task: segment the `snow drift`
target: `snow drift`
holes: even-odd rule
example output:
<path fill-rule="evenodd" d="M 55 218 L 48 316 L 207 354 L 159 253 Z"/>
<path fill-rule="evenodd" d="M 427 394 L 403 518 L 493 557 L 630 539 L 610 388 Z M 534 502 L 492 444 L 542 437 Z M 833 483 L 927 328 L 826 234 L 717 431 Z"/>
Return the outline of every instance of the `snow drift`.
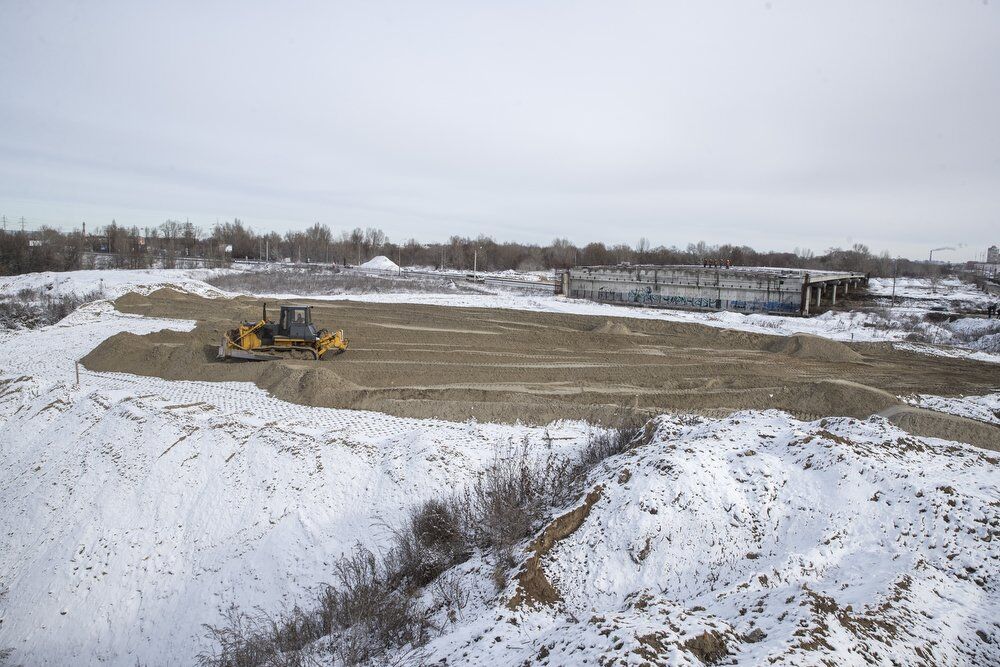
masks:
<path fill-rule="evenodd" d="M 866 421 L 840 419 L 803 423 L 776 412 L 738 414 L 723 420 L 661 418 L 654 442 L 608 462 L 582 504 L 553 522 L 562 522 L 537 564 L 550 589 L 547 596 L 525 594 L 523 577 L 515 579 L 498 598 L 480 584 L 480 596 L 459 621 L 421 651 L 400 656 L 408 663 L 519 664 L 536 660 L 557 664 L 747 664 L 996 664 L 1000 659 L 1000 586 L 997 579 L 1000 550 L 1000 478 L 996 454 L 961 445 L 913 437 L 876 417 Z M 471 565 L 463 576 L 475 580 L 479 566 Z"/>

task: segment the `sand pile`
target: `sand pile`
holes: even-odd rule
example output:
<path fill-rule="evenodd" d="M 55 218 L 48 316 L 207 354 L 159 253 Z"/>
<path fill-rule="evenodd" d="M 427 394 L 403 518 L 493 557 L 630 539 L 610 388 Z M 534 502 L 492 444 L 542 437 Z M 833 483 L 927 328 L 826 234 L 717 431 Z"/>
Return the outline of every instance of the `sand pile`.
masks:
<path fill-rule="evenodd" d="M 797 384 L 789 387 L 790 391 L 783 398 L 779 407 L 790 411 L 820 416 L 845 416 L 864 418 L 898 404 L 899 400 L 891 393 L 855 382 L 834 379 Z"/>
<path fill-rule="evenodd" d="M 606 322 L 589 330 L 593 333 L 609 335 L 631 335 L 633 332 L 624 324 L 607 320 Z"/>
<path fill-rule="evenodd" d="M 86 368 L 98 371 L 132 371 L 139 370 L 142 374 L 159 376 L 168 379 L 201 379 L 190 377 L 191 373 L 217 355 L 217 346 L 206 345 L 185 332 L 165 331 L 147 336 L 141 336 L 130 333 L 119 333 L 105 341 L 81 360 Z"/>
<path fill-rule="evenodd" d="M 908 432 L 927 437 L 934 437 L 968 443 L 996 451 L 1000 451 L 1000 428 L 994 425 L 965 418 L 911 407 L 904 407 L 893 411 L 892 415 L 888 417 L 889 421 Z"/>
<path fill-rule="evenodd" d="M 801 359 L 831 362 L 858 362 L 863 360 L 862 356 L 843 343 L 807 334 L 797 334 L 789 337 L 780 337 L 765 346 L 766 350 L 775 353 L 782 354 Z"/>
<path fill-rule="evenodd" d="M 81 360 L 85 368 L 97 371 L 130 372 L 173 380 L 192 380 L 252 382 L 280 398 L 308 405 L 331 407 L 349 407 L 354 393 L 360 387 L 337 374 L 333 361 L 296 360 L 292 359 L 262 362 L 217 361 L 217 344 L 205 344 L 205 337 L 184 332 L 163 331 L 145 336 L 128 333 L 120 333 L 108 339 Z"/>

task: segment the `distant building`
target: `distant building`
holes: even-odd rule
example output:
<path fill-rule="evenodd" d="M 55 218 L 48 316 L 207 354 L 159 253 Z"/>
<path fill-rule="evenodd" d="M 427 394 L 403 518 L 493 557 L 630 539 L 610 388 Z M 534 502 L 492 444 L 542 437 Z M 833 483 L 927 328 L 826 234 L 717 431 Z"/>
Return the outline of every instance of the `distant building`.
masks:
<path fill-rule="evenodd" d="M 989 247 L 987 251 L 987 263 L 1000 263 L 1000 248 L 994 244 L 993 246 Z"/>

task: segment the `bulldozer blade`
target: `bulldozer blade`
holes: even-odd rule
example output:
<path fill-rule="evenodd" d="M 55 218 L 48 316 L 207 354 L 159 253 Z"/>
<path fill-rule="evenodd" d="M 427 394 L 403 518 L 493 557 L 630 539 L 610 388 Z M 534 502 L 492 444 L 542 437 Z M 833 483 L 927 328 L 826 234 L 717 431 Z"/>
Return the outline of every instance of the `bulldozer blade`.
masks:
<path fill-rule="evenodd" d="M 278 360 L 282 358 L 279 356 L 252 352 L 236 349 L 232 350 L 228 350 L 221 358 L 228 358 L 252 361 L 261 361 Z"/>
<path fill-rule="evenodd" d="M 264 361 L 280 359 L 278 356 L 252 352 L 230 347 L 228 344 L 228 338 L 224 335 L 218 349 L 217 358 L 221 360 L 228 359 L 236 359 L 252 361 Z"/>

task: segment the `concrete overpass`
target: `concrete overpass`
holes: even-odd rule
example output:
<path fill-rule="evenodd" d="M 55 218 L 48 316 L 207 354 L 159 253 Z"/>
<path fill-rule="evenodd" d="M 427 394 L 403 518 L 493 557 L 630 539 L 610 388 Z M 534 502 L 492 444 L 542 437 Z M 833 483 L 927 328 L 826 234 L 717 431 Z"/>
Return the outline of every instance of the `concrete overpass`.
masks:
<path fill-rule="evenodd" d="M 725 310 L 748 313 L 768 313 L 806 316 L 817 313 L 836 305 L 837 299 L 867 285 L 867 275 L 859 273 L 818 270 L 756 267 L 711 267 L 691 265 L 623 265 L 574 267 L 563 273 L 561 279 L 562 292 L 569 297 L 626 305 L 701 310 Z"/>

